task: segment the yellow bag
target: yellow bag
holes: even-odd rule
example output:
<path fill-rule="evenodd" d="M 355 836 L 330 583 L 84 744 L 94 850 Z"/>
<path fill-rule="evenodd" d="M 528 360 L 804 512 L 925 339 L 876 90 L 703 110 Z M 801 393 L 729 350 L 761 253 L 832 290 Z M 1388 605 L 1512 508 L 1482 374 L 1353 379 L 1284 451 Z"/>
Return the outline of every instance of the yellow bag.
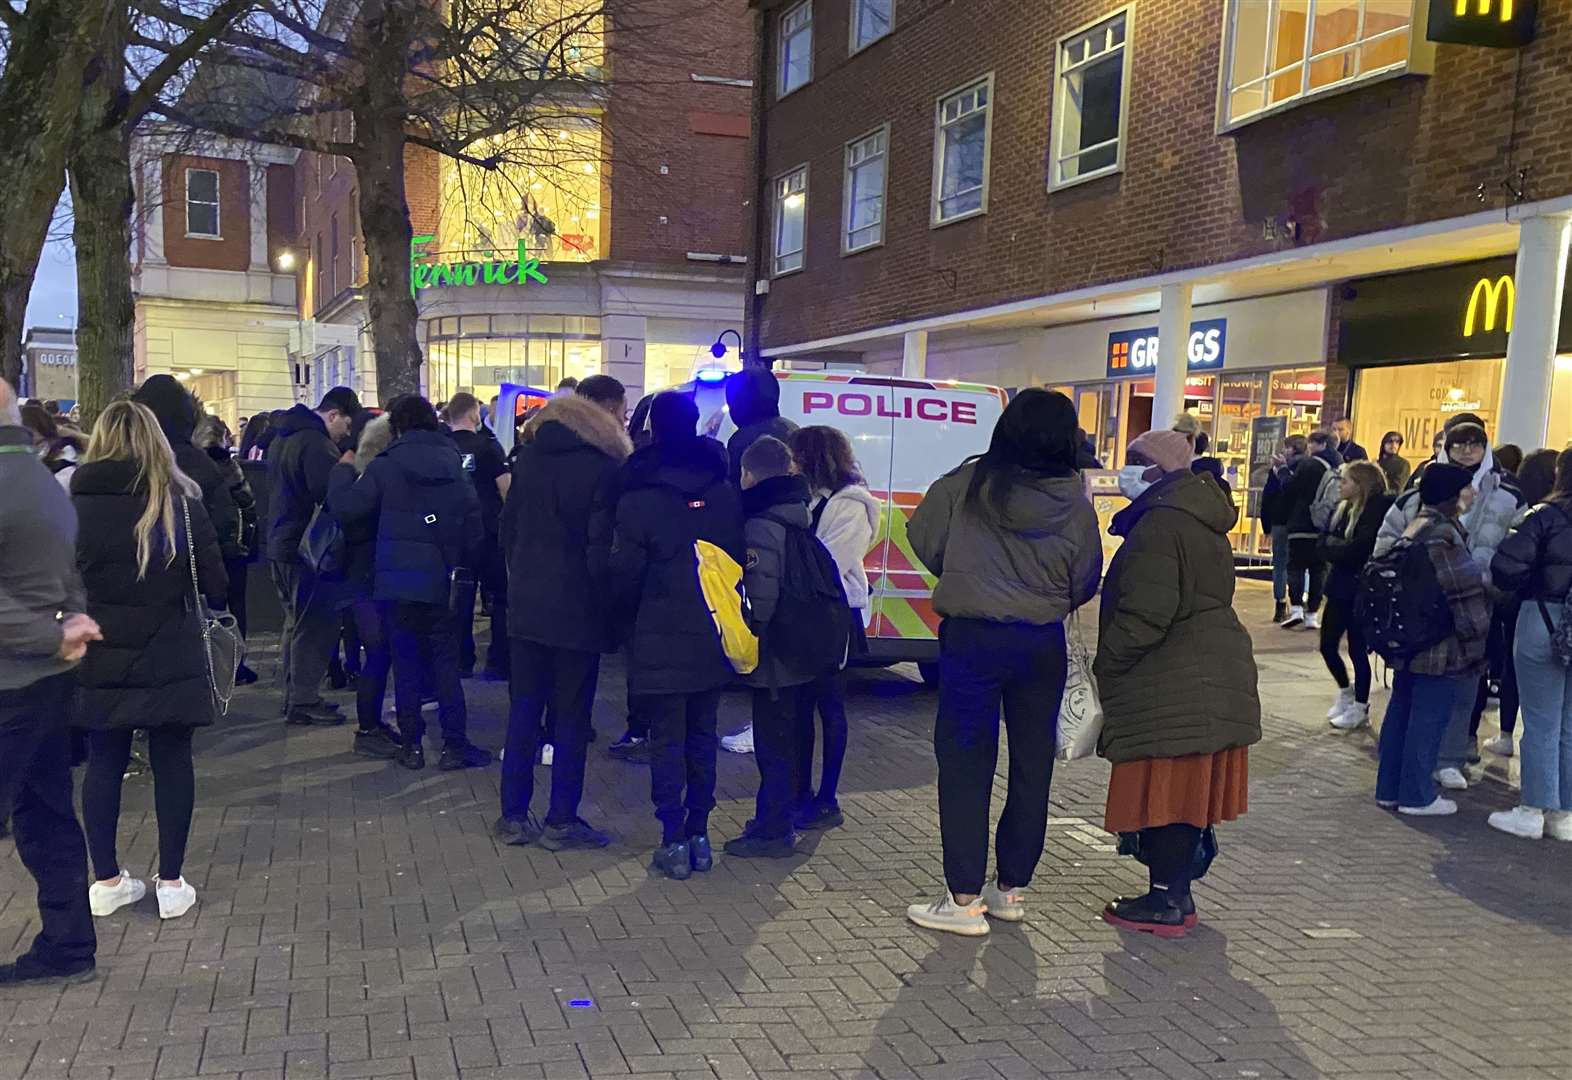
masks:
<path fill-rule="evenodd" d="M 742 567 L 722 549 L 708 541 L 696 540 L 695 545 L 698 577 L 705 601 L 715 625 L 724 654 L 735 671 L 744 675 L 752 673 L 759 664 L 759 642 L 748 625 L 743 610 Z"/>

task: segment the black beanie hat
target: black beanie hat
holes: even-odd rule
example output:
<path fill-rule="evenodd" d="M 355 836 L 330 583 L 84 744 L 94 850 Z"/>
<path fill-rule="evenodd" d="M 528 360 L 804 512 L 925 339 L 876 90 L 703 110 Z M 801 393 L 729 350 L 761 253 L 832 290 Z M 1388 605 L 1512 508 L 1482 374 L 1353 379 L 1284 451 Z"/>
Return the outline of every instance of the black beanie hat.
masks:
<path fill-rule="evenodd" d="M 1488 446 L 1488 436 L 1483 426 L 1469 422 L 1464 422 L 1446 429 L 1445 448 L 1449 450 L 1454 446 L 1474 444 Z"/>
<path fill-rule="evenodd" d="M 1428 507 L 1448 503 L 1472 483 L 1472 473 L 1463 467 L 1449 463 L 1437 463 L 1426 466 L 1420 484 L 1421 502 Z"/>
<path fill-rule="evenodd" d="M 660 443 L 695 437 L 699 416 L 699 410 L 693 398 L 688 394 L 678 391 L 667 391 L 659 394 L 653 399 L 649 411 L 649 423 L 651 434 L 655 442 Z"/>

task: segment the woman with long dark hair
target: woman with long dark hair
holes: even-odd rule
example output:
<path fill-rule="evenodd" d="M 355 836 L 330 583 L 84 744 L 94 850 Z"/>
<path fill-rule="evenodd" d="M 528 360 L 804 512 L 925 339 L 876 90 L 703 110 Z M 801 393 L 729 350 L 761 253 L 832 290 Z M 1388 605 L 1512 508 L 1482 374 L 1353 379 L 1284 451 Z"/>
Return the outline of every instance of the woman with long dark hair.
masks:
<path fill-rule="evenodd" d="M 933 607 L 944 619 L 940 629 L 940 699 L 934 737 L 938 769 L 938 797 L 947 891 L 937 902 L 912 905 L 907 916 L 920 927 L 972 936 L 989 933 L 988 916 L 1011 922 L 1025 918 L 1022 891 L 1029 885 L 1044 845 L 1058 714 L 1068 672 L 1064 620 L 1095 594 L 1103 560 L 1096 519 L 1077 469 L 1077 416 L 1072 402 L 1061 393 L 1031 387 L 1012 400 L 995 427 L 989 450 L 935 481 L 913 516 L 907 532 L 917 556 L 937 578 Z M 1009 733 L 1010 783 L 996 838 L 996 874 L 986 881 L 991 788 L 997 762 L 1001 703 Z"/>
<path fill-rule="evenodd" d="M 1393 502 L 1383 470 L 1367 460 L 1345 464 L 1340 480 L 1340 503 L 1329 526 L 1318 542 L 1319 554 L 1330 567 L 1325 587 L 1325 609 L 1320 632 L 1320 653 L 1340 691 L 1326 715 L 1332 727 L 1348 732 L 1368 723 L 1371 670 L 1363 628 L 1353 615 L 1362 569 L 1371 556 L 1381 524 Z M 1348 655 L 1355 674 L 1352 683 L 1340 652 L 1342 637 L 1347 636 Z"/>

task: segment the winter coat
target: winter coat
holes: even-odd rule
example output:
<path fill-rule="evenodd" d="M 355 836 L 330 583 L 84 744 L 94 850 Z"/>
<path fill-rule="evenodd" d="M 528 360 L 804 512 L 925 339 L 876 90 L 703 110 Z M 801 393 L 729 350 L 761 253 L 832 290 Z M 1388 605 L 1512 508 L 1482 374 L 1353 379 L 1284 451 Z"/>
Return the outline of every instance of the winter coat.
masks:
<path fill-rule="evenodd" d="M 1474 473 L 1475 503 L 1461 521 L 1466 536 L 1470 553 L 1490 585 L 1490 569 L 1495 552 L 1513 524 L 1524 503 L 1520 491 L 1495 464 L 1492 452 L 1488 452 Z M 1377 539 L 1375 554 L 1380 555 L 1390 549 L 1419 515 L 1422 508 L 1420 492 L 1416 484 L 1398 498 L 1386 516 Z"/>
<path fill-rule="evenodd" d="M 1227 536 L 1238 511 L 1213 483 L 1192 473 L 1169 474 L 1114 517 L 1110 530 L 1124 541 L 1112 560 L 1103 587 L 1094 670 L 1105 716 L 1098 752 L 1113 762 L 1208 754 L 1257 742 L 1261 735 L 1257 677 L 1251 639 L 1233 610 L 1235 579 L 1232 550 Z"/>
<path fill-rule="evenodd" d="M 64 634 L 57 613 L 84 613 L 86 604 L 74 557 L 78 525 L 70 499 L 32 449 L 32 433 L 22 426 L 0 425 L 0 553 L 0 691 L 14 690 L 68 671 L 75 665 L 58 657 Z"/>
<path fill-rule="evenodd" d="M 1500 544 L 1492 560 L 1491 575 L 1494 586 L 1501 591 L 1529 601 L 1542 601 L 1552 607 L 1565 601 L 1572 592 L 1572 508 L 1565 503 L 1545 502 L 1531 509 Z"/>
<path fill-rule="evenodd" d="M 1425 508 L 1403 532 L 1423 546 L 1432 561 L 1437 579 L 1452 614 L 1453 632 L 1447 639 L 1410 659 L 1393 663 L 1393 669 L 1434 676 L 1469 676 L 1483 672 L 1492 613 L 1484 573 L 1469 553 L 1469 538 L 1458 522 Z"/>
<path fill-rule="evenodd" d="M 271 482 L 266 556 L 273 561 L 291 563 L 298 561 L 299 544 L 316 509 L 326 499 L 329 474 L 342 455 L 337 445 L 329 436 L 322 418 L 304 405 L 296 404 L 287 412 L 274 433 L 266 454 Z"/>
<path fill-rule="evenodd" d="M 725 449 L 714 439 L 698 438 L 654 443 L 634 453 L 621 471 L 613 537 L 604 579 L 618 611 L 633 628 L 629 642 L 629 691 L 635 694 L 674 694 L 718 689 L 736 678 L 724 654 L 697 577 L 694 541 L 701 539 L 716 545 L 742 565 L 745 559 L 742 510 L 738 491 L 728 482 Z"/>
<path fill-rule="evenodd" d="M 611 608 L 591 572 L 604 567 L 610 543 L 618 470 L 631 451 L 631 444 L 618 419 L 588 399 L 570 396 L 553 399 L 525 425 L 512 471 L 513 480 L 503 510 L 503 544 L 509 567 L 508 635 L 554 647 L 596 653 L 613 651 L 618 641 Z"/>
<path fill-rule="evenodd" d="M 372 519 L 376 524 L 372 597 L 378 601 L 420 603 L 446 608 L 449 600 L 451 572 L 460 566 L 473 566 L 473 555 L 484 536 L 478 499 L 462 468 L 451 439 L 436 431 L 417 430 L 404 434 L 369 464 L 363 474 L 346 487 L 339 472 L 339 487 L 332 491 L 333 512 L 346 532 Z"/>
<path fill-rule="evenodd" d="M 1340 444 L 1336 449 L 1343 463 L 1348 463 L 1358 461 L 1370 461 L 1368 451 L 1352 439 Z"/>
<path fill-rule="evenodd" d="M 1290 538 L 1317 538 L 1320 530 L 1313 520 L 1311 511 L 1322 482 L 1328 471 L 1338 469 L 1343 463 L 1335 450 L 1329 449 L 1300 457 L 1293 463 L 1291 474 L 1282 490 L 1284 521 Z"/>
<path fill-rule="evenodd" d="M 1269 535 L 1274 528 L 1287 525 L 1289 511 L 1293 509 L 1288 504 L 1286 493 L 1287 484 L 1293 474 L 1293 467 L 1289 465 L 1271 467 L 1262 492 L 1259 507 L 1259 515 L 1262 531 Z"/>
<path fill-rule="evenodd" d="M 728 439 L 729 475 L 732 483 L 740 485 L 741 459 L 746 450 L 761 437 L 771 436 L 786 442 L 799 426 L 779 415 L 780 385 L 774 374 L 767 368 L 750 365 L 726 379 L 725 391 L 730 417 L 738 430 Z"/>
<path fill-rule="evenodd" d="M 1328 530 L 1318 540 L 1318 555 L 1329 567 L 1324 590 L 1326 597 L 1351 613 L 1358 591 L 1362 570 L 1372 554 L 1380 527 L 1394 500 L 1393 495 L 1375 495 L 1363 505 L 1356 520 L 1349 522 L 1351 506 L 1347 501 L 1341 503 Z"/>
<path fill-rule="evenodd" d="M 814 680 L 815 674 L 798 670 L 770 649 L 767 629 L 773 619 L 783 587 L 786 537 L 788 528 L 811 530 L 811 516 L 808 509 L 809 489 L 801 475 L 785 475 L 767 479 L 742 492 L 746 549 L 743 583 L 748 602 L 748 617 L 751 628 L 760 638 L 760 658 L 758 668 L 744 680 L 751 686 L 772 689 L 802 685 Z"/>
<path fill-rule="evenodd" d="M 227 486 L 239 516 L 239 524 L 236 545 L 224 553 L 227 560 L 245 559 L 253 562 L 258 554 L 257 543 L 258 511 L 255 496 L 237 458 L 232 451 L 220 446 L 206 447 L 206 453 L 218 468 Z"/>
<path fill-rule="evenodd" d="M 86 613 L 98 622 L 104 639 L 90 644 L 77 673 L 79 692 L 72 722 L 91 730 L 126 730 L 167 726 L 205 726 L 215 722 L 214 701 L 203 640 L 201 616 L 194 600 L 183 514 L 176 496 L 174 557 L 170 560 L 167 536 L 156 542 L 146 575 L 139 580 L 135 526 L 147 505 L 146 484 L 138 483 L 136 464 L 122 459 L 82 465 L 73 478 L 72 498 L 80 522 L 75 555 L 86 593 Z M 222 605 L 229 586 L 217 537 L 199 498 L 188 500 L 200 588 L 211 604 Z"/>
<path fill-rule="evenodd" d="M 373 591 L 378 520 L 377 516 L 367 516 L 356 519 L 346 527 L 339 513 L 341 500 L 349 493 L 364 470 L 357 465 L 339 461 L 329 473 L 328 494 L 324 504 L 324 512 L 334 516 L 344 537 L 344 566 L 332 584 L 336 607 L 347 607 L 357 602 L 371 599 Z"/>
<path fill-rule="evenodd" d="M 863 484 L 850 484 L 832 493 L 827 489 L 818 489 L 811 494 L 810 515 L 817 513 L 818 523 L 815 532 L 836 563 L 849 606 L 862 615 L 865 625 L 870 614 L 870 591 L 864 560 L 879 530 L 882 506 Z"/>
<path fill-rule="evenodd" d="M 1401 454 L 1388 454 L 1383 452 L 1376 463 L 1386 476 L 1388 488 L 1394 495 L 1403 491 L 1412 473 L 1412 465 Z"/>
<path fill-rule="evenodd" d="M 1195 459 L 1191 464 L 1191 472 L 1200 475 L 1210 475 L 1231 502 L 1233 498 L 1232 488 L 1226 478 L 1222 462 L 1215 457 L 1208 456 Z"/>
<path fill-rule="evenodd" d="M 938 479 L 929 489 L 907 526 L 907 535 L 918 558 L 939 579 L 933 594 L 934 609 L 942 616 L 1039 625 L 1060 622 L 1095 594 L 1102 569 L 1102 547 L 1095 515 L 1079 476 L 1022 478 L 1011 492 L 1003 523 L 993 523 L 965 502 L 975 465 L 970 462 Z"/>
<path fill-rule="evenodd" d="M 241 512 L 232 493 L 230 480 L 207 453 L 193 445 L 192 437 L 199 419 L 198 406 L 190 393 L 172 376 L 159 374 L 149 377 L 131 398 L 153 412 L 173 450 L 176 463 L 180 470 L 200 487 L 203 505 L 218 537 L 224 559 L 239 559 L 246 554 L 241 544 L 243 522 Z"/>

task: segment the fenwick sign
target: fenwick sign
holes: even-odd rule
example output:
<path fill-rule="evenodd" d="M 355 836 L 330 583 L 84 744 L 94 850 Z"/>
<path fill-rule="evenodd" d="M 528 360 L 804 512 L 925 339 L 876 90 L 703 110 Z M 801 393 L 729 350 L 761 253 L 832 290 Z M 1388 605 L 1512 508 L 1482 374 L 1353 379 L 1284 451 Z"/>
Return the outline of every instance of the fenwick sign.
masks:
<path fill-rule="evenodd" d="M 436 286 L 521 285 L 528 281 L 546 285 L 549 279 L 540 268 L 539 259 L 528 256 L 524 240 L 519 240 L 516 259 L 504 261 L 494 259 L 451 262 L 438 262 L 435 255 L 423 252 L 420 248 L 436 239 L 432 234 L 412 237 L 410 256 L 410 286 L 413 297 L 422 290 Z"/>

